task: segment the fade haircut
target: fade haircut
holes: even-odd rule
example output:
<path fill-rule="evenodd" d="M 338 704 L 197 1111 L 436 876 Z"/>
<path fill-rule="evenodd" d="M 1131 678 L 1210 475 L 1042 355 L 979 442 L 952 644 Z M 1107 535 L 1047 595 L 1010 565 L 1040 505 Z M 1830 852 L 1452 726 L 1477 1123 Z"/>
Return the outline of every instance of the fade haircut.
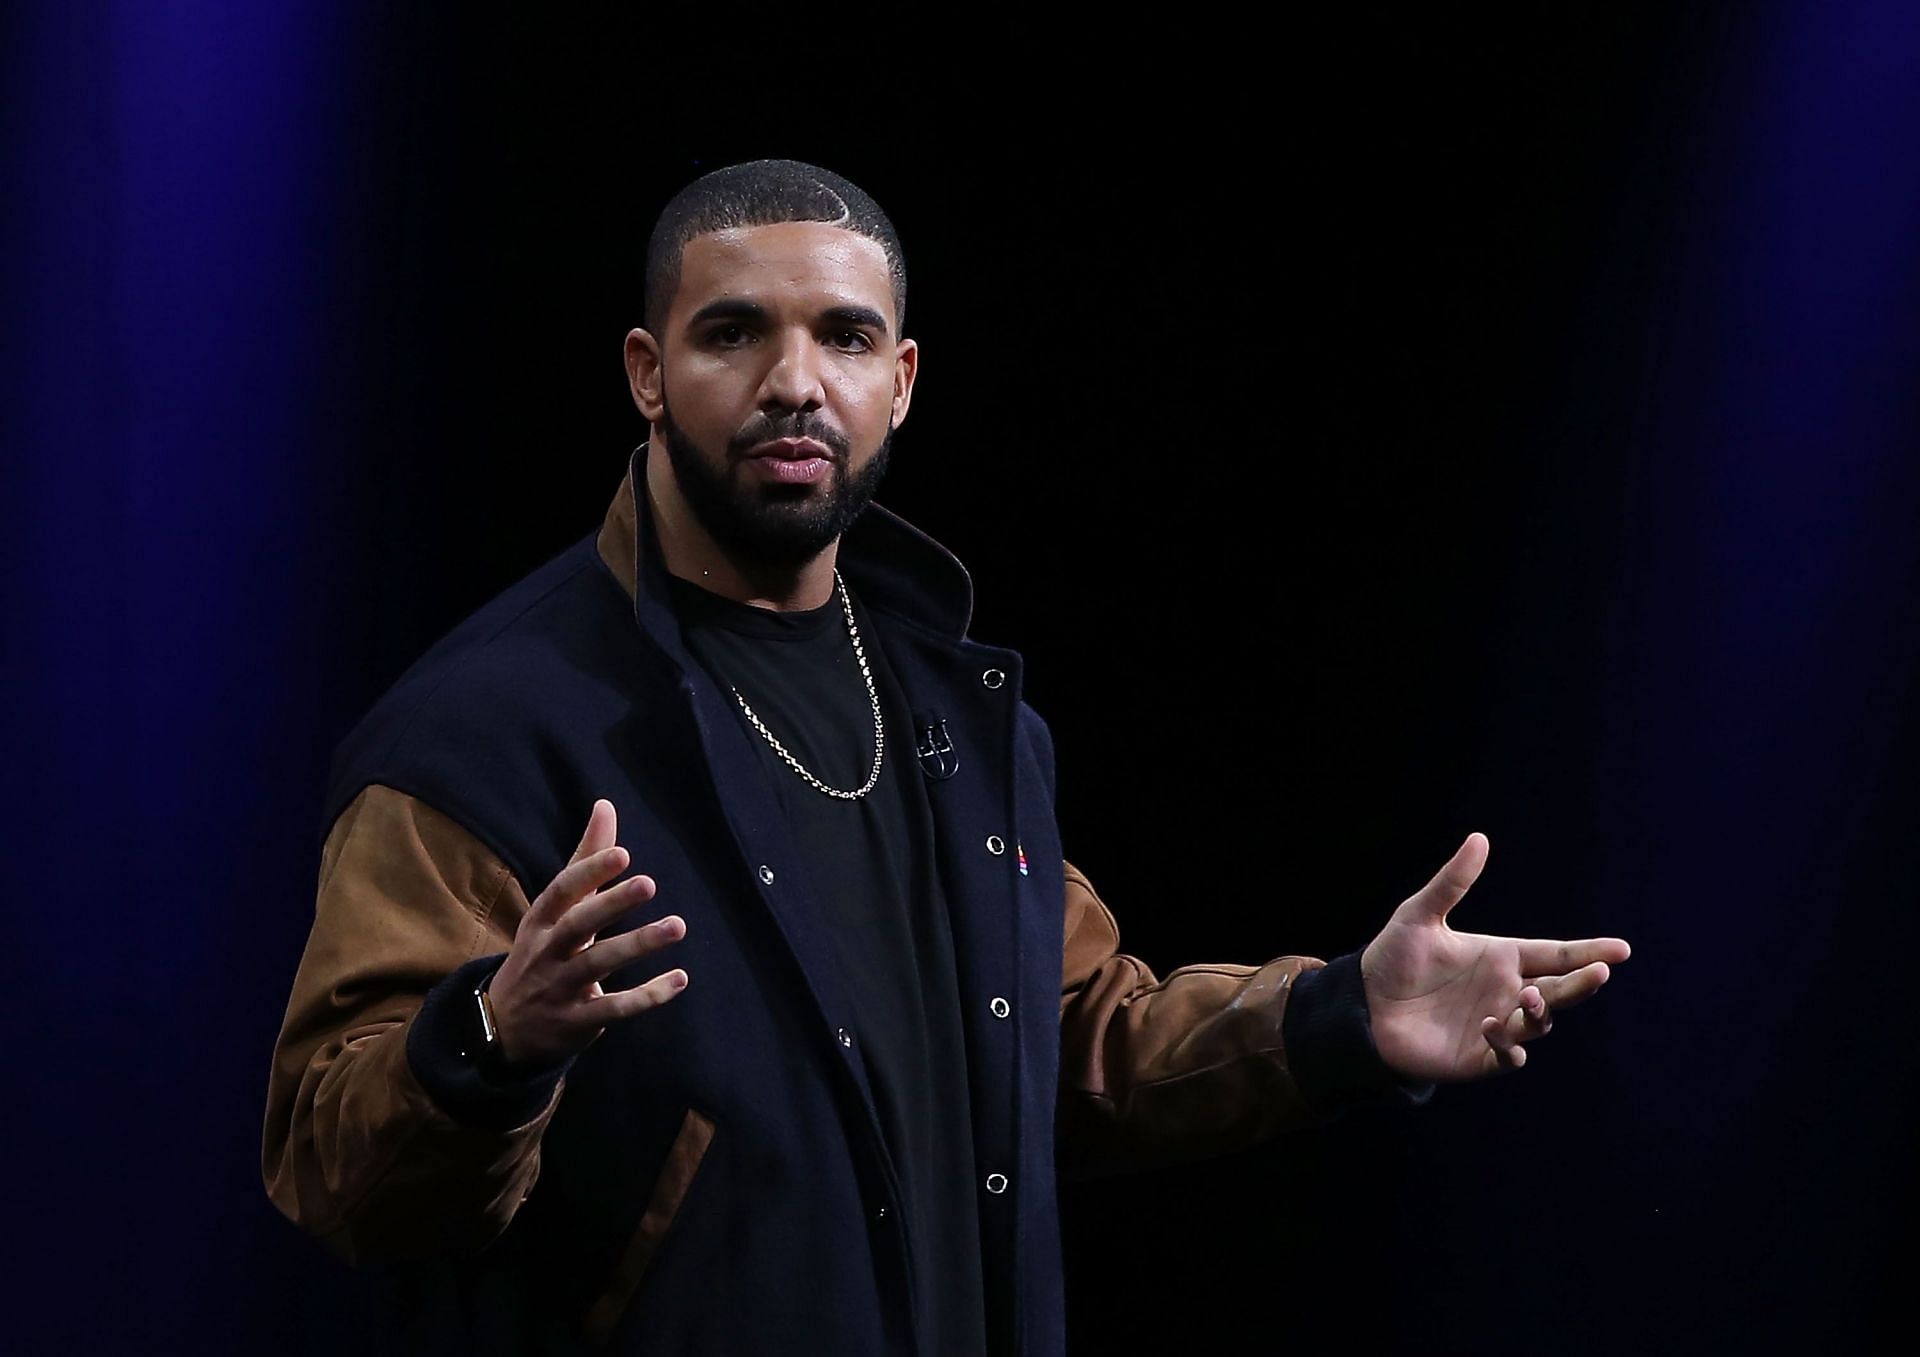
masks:
<path fill-rule="evenodd" d="M 885 253 L 891 280 L 897 340 L 904 329 L 906 278 L 902 249 L 892 222 L 868 194 L 841 176 L 812 165 L 790 160 L 766 159 L 713 170 L 682 189 L 664 209 L 650 237 L 645 264 L 643 317 L 647 329 L 659 338 L 678 285 L 683 249 L 696 236 L 722 230 L 794 222 L 822 222 L 853 231 L 877 242 Z"/>

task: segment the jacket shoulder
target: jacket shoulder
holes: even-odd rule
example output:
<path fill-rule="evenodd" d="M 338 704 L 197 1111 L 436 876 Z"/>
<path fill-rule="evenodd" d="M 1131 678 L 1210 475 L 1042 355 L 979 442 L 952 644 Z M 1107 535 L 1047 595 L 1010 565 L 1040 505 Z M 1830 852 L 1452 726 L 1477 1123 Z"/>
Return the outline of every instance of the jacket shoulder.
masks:
<path fill-rule="evenodd" d="M 456 819 L 511 864 L 523 856 L 502 840 L 494 826 L 555 824 L 575 803 L 558 770 L 574 764 L 567 751 L 618 719 L 632 703 L 621 676 L 632 672 L 638 640 L 624 593 L 602 564 L 589 536 L 502 592 L 457 625 L 398 678 L 335 749 L 321 829 L 323 836 L 366 786 L 380 784 L 427 803 Z"/>

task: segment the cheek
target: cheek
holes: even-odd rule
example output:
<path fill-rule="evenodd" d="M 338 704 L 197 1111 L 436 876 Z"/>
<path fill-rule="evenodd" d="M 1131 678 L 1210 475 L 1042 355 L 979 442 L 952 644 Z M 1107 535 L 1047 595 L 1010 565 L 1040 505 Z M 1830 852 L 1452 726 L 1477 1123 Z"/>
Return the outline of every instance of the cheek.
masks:
<path fill-rule="evenodd" d="M 688 428 L 704 428 L 735 423 L 742 391 L 751 389 L 752 382 L 726 364 L 704 359 L 697 359 L 676 366 L 665 381 L 665 394 L 677 422 Z"/>
<path fill-rule="evenodd" d="M 836 397 L 844 412 L 850 431 L 859 430 L 876 439 L 885 432 L 891 420 L 893 389 L 891 367 L 876 375 L 866 371 L 845 374 L 836 387 Z"/>

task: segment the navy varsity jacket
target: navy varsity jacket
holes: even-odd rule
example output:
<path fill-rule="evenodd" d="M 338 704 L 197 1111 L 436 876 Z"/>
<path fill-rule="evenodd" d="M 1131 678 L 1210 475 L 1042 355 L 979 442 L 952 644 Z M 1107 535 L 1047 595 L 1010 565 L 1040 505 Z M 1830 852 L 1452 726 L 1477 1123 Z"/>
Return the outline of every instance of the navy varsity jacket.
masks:
<path fill-rule="evenodd" d="M 381 1268 L 398 1351 L 472 1354 L 544 1352 L 912 1354 L 911 1269 L 895 1181 L 835 958 L 765 775 L 726 694 L 683 647 L 644 507 L 644 448 L 634 458 L 602 527 L 480 609 L 413 665 L 340 746 L 327 802 L 316 920 L 274 1058 L 262 1171 L 276 1205 L 351 1261 Z M 988 1323 L 997 1353 L 1058 1357 L 1066 1343 L 1054 1175 L 1119 1170 L 1244 1146 L 1383 1086 L 1354 958 L 1183 968 L 1162 980 L 1119 948 L 1113 916 L 1062 854 L 1053 813 L 1053 753 L 1046 725 L 1021 699 L 1021 657 L 967 638 L 971 582 L 950 553 L 876 505 L 847 532 L 839 557 L 909 698 L 926 753 L 939 874 L 949 903 L 965 1029 Z M 675 964 L 694 979 L 677 1001 L 612 1027 L 567 1066 L 524 1080 L 497 1082 L 474 1057 L 473 988 L 506 951 L 526 903 L 565 866 L 595 798 L 611 799 L 635 868 L 657 879 L 659 897 L 623 927 L 676 911 L 689 925 L 670 958 L 607 981 L 618 988 Z"/>

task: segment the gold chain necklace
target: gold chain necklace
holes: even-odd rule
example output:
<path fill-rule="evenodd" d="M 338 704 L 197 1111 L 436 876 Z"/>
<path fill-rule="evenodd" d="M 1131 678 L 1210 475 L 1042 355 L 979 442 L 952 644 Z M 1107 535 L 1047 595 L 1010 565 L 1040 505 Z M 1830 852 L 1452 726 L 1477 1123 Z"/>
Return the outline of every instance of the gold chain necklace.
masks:
<path fill-rule="evenodd" d="M 837 567 L 833 575 L 854 650 L 865 684 L 873 716 L 875 749 L 872 769 L 864 784 L 856 790 L 849 791 L 828 786 L 801 764 L 766 726 L 738 690 L 729 686 L 747 719 L 789 767 L 811 786 L 825 795 L 840 799 L 857 800 L 867 795 L 876 785 L 881 772 L 884 750 L 884 726 L 876 686 L 864 652 L 848 593 Z"/>

